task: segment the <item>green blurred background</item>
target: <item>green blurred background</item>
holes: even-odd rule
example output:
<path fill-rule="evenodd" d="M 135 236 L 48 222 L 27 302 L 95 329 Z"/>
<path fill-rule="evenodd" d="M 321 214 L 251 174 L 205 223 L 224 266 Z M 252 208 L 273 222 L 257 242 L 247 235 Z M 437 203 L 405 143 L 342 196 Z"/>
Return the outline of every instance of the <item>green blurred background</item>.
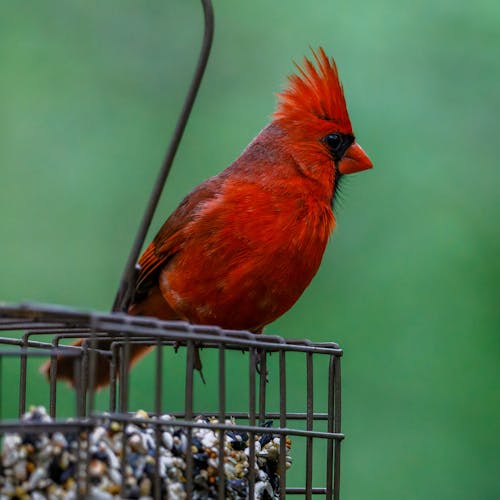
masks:
<path fill-rule="evenodd" d="M 216 32 L 210 64 L 150 235 L 193 186 L 228 165 L 267 122 L 285 78 L 310 47 L 322 46 L 337 59 L 356 135 L 375 163 L 372 171 L 347 179 L 336 230 L 317 277 L 293 310 L 267 329 L 269 333 L 339 342 L 343 348 L 343 426 L 342 499 L 499 499 L 499 294 L 498 181 L 500 5 L 497 1 L 464 2 L 447 0 L 411 2 L 260 1 L 242 2 L 215 0 Z M 32 300 L 107 310 L 190 79 L 200 45 L 202 14 L 197 1 L 47 1 L 0 2 L 0 301 Z M 41 391 L 47 390 L 34 365 L 32 378 Z M 2 396 L 15 409 L 16 387 Z"/>

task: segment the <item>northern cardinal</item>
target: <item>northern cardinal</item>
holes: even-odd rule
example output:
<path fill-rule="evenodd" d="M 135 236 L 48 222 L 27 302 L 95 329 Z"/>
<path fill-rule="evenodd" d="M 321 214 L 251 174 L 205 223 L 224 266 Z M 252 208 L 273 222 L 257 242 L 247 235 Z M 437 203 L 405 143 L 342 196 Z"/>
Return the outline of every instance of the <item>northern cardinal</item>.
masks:
<path fill-rule="evenodd" d="M 342 176 L 372 168 L 372 162 L 355 140 L 335 62 L 320 48 L 313 55 L 315 64 L 307 58 L 288 79 L 288 86 L 278 96 L 277 108 L 270 122 L 227 169 L 196 187 L 169 217 L 139 260 L 134 302 L 129 309 L 130 314 L 209 325 L 259 332 L 293 306 L 317 272 L 328 240 L 335 226 L 333 204 Z M 58 359 L 57 377 L 73 383 L 72 357 Z M 109 364 L 99 357 L 95 377 L 97 386 L 107 385 L 109 378 Z M 131 363 L 143 356 L 151 348 L 142 346 L 131 346 Z M 98 348 L 109 349 L 109 342 L 100 341 Z M 42 369 L 48 374 L 50 365 L 46 363 Z"/>

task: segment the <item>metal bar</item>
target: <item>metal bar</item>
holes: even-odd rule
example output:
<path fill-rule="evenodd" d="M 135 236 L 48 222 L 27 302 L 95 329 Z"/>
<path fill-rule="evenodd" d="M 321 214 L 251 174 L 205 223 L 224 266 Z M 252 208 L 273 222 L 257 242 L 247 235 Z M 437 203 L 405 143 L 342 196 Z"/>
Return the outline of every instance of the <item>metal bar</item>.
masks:
<path fill-rule="evenodd" d="M 82 394 L 82 416 L 87 416 L 87 394 L 89 377 L 88 376 L 89 370 L 88 363 L 89 359 L 88 350 L 88 344 L 85 342 L 82 346 L 82 363 L 80 375 L 80 379 Z"/>
<path fill-rule="evenodd" d="M 198 334 L 195 328 L 192 332 L 157 331 L 153 333 L 151 330 L 141 329 L 132 325 L 113 325 L 113 328 L 120 329 L 124 337 L 128 335 L 143 339 L 143 343 L 149 343 L 144 339 L 151 338 L 149 345 L 155 344 L 158 337 L 162 338 L 164 343 L 177 344 L 182 344 L 189 340 L 194 340 L 200 348 L 215 348 L 223 341 L 226 349 L 238 350 L 242 350 L 246 351 L 250 347 L 264 348 L 267 352 L 278 352 L 282 350 L 289 352 L 310 352 L 314 354 L 320 354 L 342 356 L 342 350 L 338 349 L 300 345 L 263 342 L 258 340 L 239 338 L 228 333 L 221 335 Z M 39 342 L 38 343 L 30 342 L 30 347 L 49 349 L 51 344 Z M 113 340 L 120 339 L 118 335 L 111 334 L 108 336 L 99 335 L 99 339 L 104 340 L 108 339 Z M 4 339 L 10 342 L 5 342 L 0 337 L 0 343 L 6 343 L 14 345 L 20 345 L 15 339 Z M 109 351 L 96 349 L 96 351 L 100 354 L 109 356 Z M 80 338 L 85 336 L 79 335 L 65 335 L 64 338 Z M 81 348 L 77 346 L 61 346 L 68 350 Z M 101 329 L 106 329 L 101 325 Z"/>
<path fill-rule="evenodd" d="M 187 346 L 186 375 L 185 400 L 185 419 L 192 422 L 193 416 L 193 385 L 194 379 L 193 375 L 194 369 L 194 349 L 195 349 L 193 341 L 188 341 Z M 192 498 L 193 478 L 193 468 L 192 445 L 192 427 L 189 427 L 187 433 L 186 467 L 186 492 L 187 498 Z"/>
<path fill-rule="evenodd" d="M 186 376 L 185 399 L 185 417 L 188 421 L 193 418 L 193 387 L 194 379 L 193 375 L 194 369 L 194 343 L 190 340 L 187 345 L 186 364 Z"/>
<path fill-rule="evenodd" d="M 285 429 L 287 425 L 286 418 L 286 364 L 285 351 L 280 351 L 279 356 L 279 387 L 280 409 L 280 427 Z M 287 449 L 286 445 L 287 437 L 286 435 L 280 435 L 280 443 L 278 463 L 280 495 L 280 500 L 285 500 L 286 484 L 286 453 Z"/>
<path fill-rule="evenodd" d="M 0 305 L 0 315 L 4 318 L 8 318 L 13 315 L 19 317 L 25 318 L 31 321 L 39 321 L 48 316 L 49 312 L 53 314 L 55 310 L 56 314 L 61 311 L 76 311 L 65 306 L 58 306 L 43 304 L 35 304 L 28 302 L 23 302 L 18 305 L 14 305 L 3 302 Z M 90 313 L 81 312 L 72 312 L 72 318 L 77 319 L 88 316 Z"/>
<path fill-rule="evenodd" d="M 342 440 L 345 436 L 340 433 L 331 433 L 320 431 L 310 430 L 312 431 L 298 429 L 286 428 L 271 428 L 263 426 L 253 426 L 238 424 L 205 423 L 199 421 L 195 422 L 191 420 L 186 416 L 186 420 L 176 420 L 174 425 L 179 427 L 188 428 L 200 428 L 216 430 L 223 429 L 226 431 L 240 431 L 260 433 L 267 433 L 301 436 L 306 437 L 314 437 L 326 439 L 332 439 Z M 140 424 L 150 424 L 154 422 L 154 417 L 147 419 L 138 418 L 124 413 L 114 413 L 102 415 L 120 422 L 130 422 Z"/>
<path fill-rule="evenodd" d="M 249 350 L 249 414 L 248 412 L 249 425 L 252 429 L 255 425 L 256 421 L 256 370 L 255 365 L 257 353 L 252 347 Z M 255 496 L 255 434 L 251 430 L 249 433 L 249 471 L 248 475 L 249 489 L 249 498 L 254 500 Z"/>
<path fill-rule="evenodd" d="M 2 392 L 3 382 L 3 357 L 0 356 L 0 420 L 2 419 L 3 411 L 2 413 L 3 407 L 3 396 Z"/>
<path fill-rule="evenodd" d="M 129 398 L 129 379 L 128 375 L 130 360 L 130 342 L 127 334 L 125 340 L 121 346 L 119 362 L 120 363 L 119 372 L 120 370 L 119 389 L 120 394 L 119 407 L 121 412 L 125 414 L 128 410 Z M 126 425 L 123 423 L 122 444 L 121 469 L 122 479 L 120 494 L 124 498 L 126 498 L 126 466 L 127 444 Z"/>
<path fill-rule="evenodd" d="M 104 419 L 111 419 L 118 422 L 129 422 L 143 424 L 155 424 L 155 418 L 145 419 L 136 418 L 119 413 L 105 414 L 95 414 L 91 419 L 85 418 L 75 419 L 71 421 L 61 420 L 55 420 L 51 422 L 36 423 L 22 422 L 17 420 L 0 422 L 0 433 L 13 432 L 34 432 L 38 430 L 40 432 L 54 432 L 58 430 L 68 430 L 89 429 L 95 426 L 96 420 L 102 417 Z M 221 424 L 187 421 L 178 420 L 168 425 L 172 425 L 182 428 L 187 428 L 222 429 L 226 431 L 239 431 L 272 434 L 289 435 L 307 437 L 315 437 L 325 439 L 343 440 L 346 437 L 340 433 L 331 433 L 319 431 L 310 431 L 298 429 L 286 428 L 274 428 L 236 424 Z M 165 421 L 157 421 L 161 425 L 165 425 Z"/>
<path fill-rule="evenodd" d="M 226 401 L 226 387 L 225 380 L 226 376 L 225 359 L 225 350 L 222 344 L 219 349 L 219 371 L 218 375 L 219 389 L 219 423 L 225 423 Z M 219 429 L 218 460 L 218 500 L 225 500 L 225 474 L 224 465 L 225 445 L 224 447 L 225 436 L 224 429 Z"/>
<path fill-rule="evenodd" d="M 265 420 L 266 398 L 267 371 L 267 353 L 264 349 L 259 352 L 260 363 L 259 390 L 259 422 L 262 426 Z"/>
<path fill-rule="evenodd" d="M 16 325 L 24 320 L 24 318 L 20 319 L 8 319 L 0 317 L 0 327 L 4 327 L 3 326 L 7 327 L 12 325 L 16 326 Z M 4 308 L 0 307 L 0 311 Z M 0 329 L 4 329 L 2 328 L 0 328 Z M 4 328 L 7 329 L 9 328 Z"/>
<path fill-rule="evenodd" d="M 75 432 L 82 430 L 91 429 L 95 424 L 88 420 L 75 420 L 70 421 L 66 420 L 56 420 L 49 422 L 17 421 L 2 421 L 0 424 L 0 433 L 13 433 L 15 432 L 21 434 L 40 432 L 41 433 L 47 433 L 59 431 L 64 432 Z"/>
<path fill-rule="evenodd" d="M 119 382 L 120 396 L 119 406 L 121 412 L 128 412 L 129 381 L 130 352 L 130 341 L 125 341 L 122 346 L 120 360 L 120 378 Z"/>
<path fill-rule="evenodd" d="M 123 413 L 125 411 L 123 402 L 124 394 L 123 379 L 124 373 L 123 375 L 124 367 L 124 351 L 125 347 L 123 343 L 120 342 L 118 350 L 119 354 L 118 361 L 118 411 Z"/>
<path fill-rule="evenodd" d="M 166 332 L 156 331 L 153 335 L 167 338 L 172 341 L 179 341 L 184 342 L 188 340 L 193 340 L 201 347 L 214 347 L 219 344 L 223 340 L 227 349 L 232 347 L 238 350 L 244 349 L 250 346 L 264 349 L 270 352 L 277 352 L 283 350 L 297 352 L 307 352 L 330 355 L 335 354 L 340 356 L 343 350 L 323 347 L 318 347 L 303 345 L 297 345 L 286 343 L 272 343 L 265 341 L 254 339 L 243 339 L 236 336 L 232 336 L 226 333 L 221 340 L 221 335 L 211 334 L 200 334 L 194 328 L 192 332 L 186 332 L 182 331 L 178 332 L 170 331 Z M 129 333 L 139 337 L 148 337 L 152 336 L 152 332 L 133 325 L 119 325 L 101 324 L 100 328 L 104 330 L 113 331 L 113 329 L 119 330 L 124 333 Z M 263 338 L 263 335 L 258 336 Z"/>
<path fill-rule="evenodd" d="M 156 360 L 155 393 L 155 413 L 157 417 L 160 417 L 162 413 L 162 397 L 163 359 L 163 355 L 161 341 L 158 339 L 156 349 Z"/>
<path fill-rule="evenodd" d="M 117 382 L 116 377 L 118 368 L 119 350 L 119 345 L 113 342 L 110 347 L 111 351 L 110 368 L 110 374 L 109 405 L 109 412 L 115 412 L 116 408 L 116 402 L 117 392 L 116 388 Z"/>
<path fill-rule="evenodd" d="M 334 415 L 335 411 L 334 390 L 335 369 L 334 358 L 332 355 L 329 362 L 328 379 L 328 415 L 327 432 L 333 432 L 334 428 Z M 332 500 L 333 496 L 332 483 L 333 485 L 333 441 L 328 439 L 327 444 L 326 471 L 326 500 Z"/>
<path fill-rule="evenodd" d="M 99 332 L 99 340 L 121 340 L 128 335 L 135 342 L 141 342 L 152 346 L 160 336 L 163 343 L 172 345 L 174 344 L 181 345 L 188 340 L 195 340 L 200 347 L 207 348 L 216 348 L 223 340 L 226 349 L 245 350 L 250 346 L 264 348 L 269 352 L 278 352 L 282 350 L 298 352 L 311 352 L 315 354 L 342 355 L 342 350 L 338 349 L 286 343 L 271 343 L 251 338 L 241 337 L 229 331 L 219 334 L 198 333 L 194 328 L 192 332 L 176 331 L 160 331 L 148 327 L 141 330 L 137 325 L 111 325 L 112 329 L 108 335 Z M 61 337 L 68 338 L 84 338 L 90 335 L 68 334 Z M 47 343 L 39 343 L 32 346 L 46 348 Z M 110 324 L 100 325 L 101 330 L 109 329 Z M 96 349 L 98 353 L 109 354 L 109 351 Z M 8 339 L 10 344 L 19 345 L 14 339 Z M 79 349 L 74 346 L 65 346 L 65 348 Z"/>
<path fill-rule="evenodd" d="M 56 394 L 57 382 L 56 376 L 57 372 L 57 356 L 52 349 L 51 351 L 50 358 L 50 372 L 49 376 L 50 380 L 49 395 L 49 414 L 51 418 L 56 418 L 56 402 L 57 392 Z M 59 338 L 56 336 L 53 340 L 53 346 L 56 350 L 58 347 Z"/>
<path fill-rule="evenodd" d="M 14 323 L 6 324 L 0 323 L 0 331 L 6 331 L 25 330 L 35 328 L 38 330 L 41 329 L 48 331 L 52 331 L 52 328 L 61 328 L 59 323 L 48 324 L 50 323 L 44 324 L 38 324 L 31 322 L 24 321 L 19 321 Z"/>
<path fill-rule="evenodd" d="M 45 349 L 50 352 L 52 352 L 54 341 L 55 339 L 84 338 L 88 338 L 90 334 L 86 335 L 79 332 L 75 333 L 57 334 L 53 336 L 53 342 L 44 342 L 29 340 L 29 336 L 43 335 L 47 335 L 48 332 L 37 332 L 29 330 L 25 335 L 26 340 L 21 339 L 0 337 L 0 345 L 3 344 L 35 349 Z M 82 349 L 82 346 L 67 345 L 59 345 L 58 350 L 63 353 L 73 353 L 78 356 Z M 104 356 L 108 354 L 108 351 L 104 351 L 96 348 L 96 352 Z M 12 351 L 3 351 L 6 353 L 17 353 L 18 351 L 10 350 Z M 28 354 L 33 354 L 32 352 L 28 351 Z M 41 355 L 47 355 L 42 353 Z M 115 338 L 114 336 L 110 338 Z"/>
<path fill-rule="evenodd" d="M 162 388 L 163 366 L 162 346 L 160 341 L 158 341 L 156 349 L 156 364 L 155 397 L 155 414 L 158 419 L 160 418 L 162 411 Z M 155 423 L 155 437 L 156 441 L 155 454 L 155 474 L 153 487 L 154 489 L 154 498 L 161 499 L 161 487 L 160 464 L 160 456 L 161 434 L 159 423 Z"/>
<path fill-rule="evenodd" d="M 311 353 L 307 353 L 306 356 L 307 400 L 307 416 L 306 429 L 310 432 L 313 428 L 313 411 L 314 407 L 313 392 L 314 387 L 313 384 L 313 361 Z M 305 496 L 306 500 L 311 498 L 312 492 L 312 481 L 313 459 L 313 440 L 311 436 L 306 437 L 306 489 Z"/>
<path fill-rule="evenodd" d="M 0 355 L 6 357 L 14 357 L 18 358 L 22 355 L 28 356 L 26 358 L 37 357 L 46 357 L 50 355 L 50 349 L 47 349 L 48 352 L 38 352 L 34 350 L 27 349 L 25 350 L 21 348 L 20 350 L 0 350 Z M 69 353 L 64 350 L 59 350 L 59 354 L 66 355 Z M 47 345 L 50 347 L 50 344 Z"/>
<path fill-rule="evenodd" d="M 334 365 L 335 363 L 334 384 L 334 405 L 335 409 L 334 418 L 334 433 L 341 433 L 341 374 L 340 359 L 335 357 Z M 339 500 L 340 496 L 340 441 L 335 441 L 334 450 L 334 493 L 333 491 L 334 500 Z"/>
<path fill-rule="evenodd" d="M 19 408 L 18 413 L 19 419 L 25 413 L 26 409 L 26 400 L 27 378 L 27 356 L 25 355 L 26 345 L 25 345 L 28 341 L 29 334 L 27 333 L 22 336 L 22 346 L 20 360 L 20 366 L 19 397 Z"/>
<path fill-rule="evenodd" d="M 304 495 L 306 492 L 306 488 L 287 488 L 286 493 L 292 495 Z M 310 492 L 313 495 L 324 495 L 326 492 L 326 488 L 312 488 Z"/>
<path fill-rule="evenodd" d="M 269 351 L 273 349 L 280 350 L 291 346 L 304 348 L 304 352 L 308 351 L 315 352 L 342 354 L 342 350 L 335 343 L 313 343 L 307 340 L 290 339 L 268 334 L 264 335 L 238 330 L 224 330 L 218 327 L 211 326 L 193 325 L 180 321 L 163 321 L 143 318 L 139 321 L 138 317 L 123 315 L 120 321 L 112 315 L 100 315 L 97 321 L 100 329 L 104 331 L 115 332 L 124 332 L 128 328 L 132 328 L 136 335 L 170 335 L 173 340 L 184 340 L 192 336 L 197 339 L 206 339 L 213 342 L 215 346 L 219 345 L 222 337 L 224 341 L 228 340 L 254 342 L 256 347 L 263 347 Z M 178 333 L 183 334 L 181 339 L 176 338 Z"/>
<path fill-rule="evenodd" d="M 250 412 L 239 412 L 226 410 L 225 418 L 232 417 L 236 419 L 250 419 Z M 307 413 L 285 413 L 286 420 L 303 420 L 305 421 L 307 417 Z M 266 412 L 264 415 L 264 419 L 267 420 L 280 419 L 281 416 L 280 413 L 274 412 Z M 314 421 L 324 421 L 328 420 L 328 414 L 322 413 L 312 413 Z M 217 410 L 213 410 L 204 409 L 203 414 L 208 415 L 212 415 L 219 414 Z M 184 412 L 169 412 L 169 414 L 175 417 L 184 417 Z"/>
<path fill-rule="evenodd" d="M 91 335 L 89 339 L 90 341 L 90 351 L 88 363 L 89 370 L 89 374 L 88 381 L 89 379 L 88 390 L 88 412 L 91 416 L 94 410 L 95 398 L 96 373 L 97 361 L 97 354 L 95 350 L 97 347 L 97 341 L 95 333 L 94 321 L 91 318 Z"/>
<path fill-rule="evenodd" d="M 115 299 L 112 311 L 126 311 L 132 298 L 136 271 L 136 264 L 155 211 L 169 173 L 190 114 L 207 64 L 212 44 L 214 28 L 213 8 L 210 0 L 202 0 L 204 15 L 204 32 L 202 45 L 196 69 L 174 131 L 163 163 L 155 183 L 128 258 Z"/>
<path fill-rule="evenodd" d="M 250 413 L 246 412 L 226 411 L 225 417 L 232 417 L 238 419 L 250 419 Z M 286 420 L 306 420 L 307 416 L 307 413 L 285 413 Z M 264 415 L 265 420 L 281 419 L 281 414 L 276 412 L 266 412 Z M 319 421 L 324 421 L 328 420 L 328 414 L 320 412 L 321 413 L 313 413 L 313 419 Z M 180 412 L 169 412 L 169 414 L 176 417 L 180 417 L 184 416 L 184 413 Z M 203 411 L 204 414 L 209 415 L 219 413 L 215 410 L 213 411 L 208 409 Z"/>

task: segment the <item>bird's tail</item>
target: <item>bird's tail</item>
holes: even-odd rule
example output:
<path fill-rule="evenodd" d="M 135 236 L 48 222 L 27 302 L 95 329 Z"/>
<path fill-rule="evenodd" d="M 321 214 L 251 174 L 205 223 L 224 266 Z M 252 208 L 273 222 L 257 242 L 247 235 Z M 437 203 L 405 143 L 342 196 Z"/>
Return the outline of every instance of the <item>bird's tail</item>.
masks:
<path fill-rule="evenodd" d="M 179 318 L 164 300 L 159 289 L 155 287 L 150 292 L 145 299 L 129 308 L 129 314 L 140 316 L 149 316 L 167 320 L 174 320 Z M 57 360 L 56 379 L 67 381 L 73 388 L 76 384 L 76 378 L 75 363 L 77 358 L 72 356 L 58 356 Z M 94 383 L 96 389 L 102 388 L 110 384 L 110 359 L 103 354 L 97 353 L 93 377 Z M 137 345 L 132 343 L 130 346 L 129 368 L 152 349 L 154 346 Z M 93 348 L 106 351 L 110 350 L 113 339 L 95 339 L 92 344 Z M 40 372 L 50 380 L 50 373 L 51 363 L 49 359 L 40 368 Z M 74 346 L 81 346 L 84 342 L 80 339 L 72 344 Z"/>
<path fill-rule="evenodd" d="M 99 389 L 109 385 L 111 376 L 110 358 L 100 353 L 96 353 L 95 366 L 93 378 L 95 388 Z M 76 384 L 76 377 L 78 376 L 75 371 L 75 363 L 77 358 L 73 356 L 63 356 L 57 357 L 56 374 L 56 379 L 67 381 L 73 388 Z M 149 346 L 137 345 L 131 344 L 130 349 L 129 368 L 148 352 L 153 347 Z M 110 350 L 113 340 L 109 339 L 103 340 L 95 340 L 92 347 L 98 350 L 106 351 Z M 49 381 L 50 379 L 51 360 L 48 360 L 41 365 L 40 372 L 46 376 Z M 80 346 L 84 343 L 81 339 L 74 342 L 71 346 Z"/>

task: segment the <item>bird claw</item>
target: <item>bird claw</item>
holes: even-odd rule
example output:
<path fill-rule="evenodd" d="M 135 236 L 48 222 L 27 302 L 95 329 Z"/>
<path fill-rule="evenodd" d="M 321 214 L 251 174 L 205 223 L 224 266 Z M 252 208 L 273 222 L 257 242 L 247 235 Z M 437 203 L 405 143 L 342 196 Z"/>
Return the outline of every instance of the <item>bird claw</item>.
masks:
<path fill-rule="evenodd" d="M 194 350 L 194 360 L 193 367 L 199 374 L 202 381 L 205 386 L 206 384 L 206 380 L 203 373 L 202 368 L 203 368 L 199 351 L 201 348 L 195 345 Z M 181 344 L 179 341 L 175 341 L 173 346 L 175 354 L 176 352 L 176 355 L 178 351 Z"/>
<path fill-rule="evenodd" d="M 266 367 L 264 372 L 263 373 L 261 367 L 263 363 L 262 360 L 265 359 L 266 354 L 264 351 L 260 352 L 255 352 L 254 350 L 253 357 L 253 361 L 256 372 L 258 373 L 260 377 L 264 376 L 265 377 L 265 381 L 266 383 L 270 382 L 268 376 L 269 372 Z"/>

